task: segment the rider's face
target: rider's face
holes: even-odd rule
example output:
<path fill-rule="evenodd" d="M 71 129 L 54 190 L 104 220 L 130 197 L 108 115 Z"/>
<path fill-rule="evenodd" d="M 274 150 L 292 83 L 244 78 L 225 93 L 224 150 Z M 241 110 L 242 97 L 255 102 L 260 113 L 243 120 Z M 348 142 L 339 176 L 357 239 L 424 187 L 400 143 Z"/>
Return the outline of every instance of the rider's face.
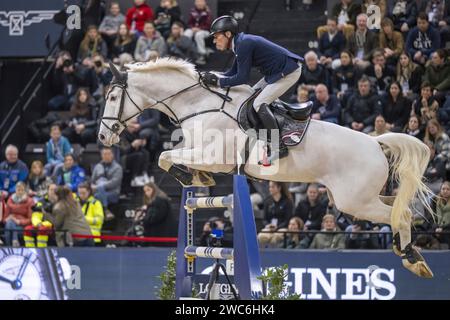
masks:
<path fill-rule="evenodd" d="M 214 34 L 214 38 L 213 42 L 215 43 L 217 49 L 221 51 L 224 51 L 228 49 L 229 41 L 231 41 L 231 33 L 227 31 L 226 33 L 219 32 Z"/>

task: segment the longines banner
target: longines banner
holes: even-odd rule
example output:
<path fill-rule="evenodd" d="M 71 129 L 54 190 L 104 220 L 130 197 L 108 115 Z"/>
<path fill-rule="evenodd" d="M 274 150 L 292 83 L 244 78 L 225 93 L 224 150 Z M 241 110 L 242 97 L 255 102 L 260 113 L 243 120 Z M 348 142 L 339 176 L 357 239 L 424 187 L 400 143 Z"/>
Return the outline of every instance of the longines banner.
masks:
<path fill-rule="evenodd" d="M 163 271 L 170 248 L 73 248 L 44 250 L 40 249 L 14 249 L 0 248 L 0 300 L 13 299 L 156 299 L 156 292 L 160 282 L 158 277 Z M 301 294 L 303 299 L 341 299 L 362 300 L 417 299 L 446 300 L 450 299 L 450 251 L 425 252 L 424 255 L 435 275 L 433 279 L 420 279 L 402 267 L 400 258 L 388 251 L 350 251 L 334 252 L 307 250 L 264 250 L 262 254 L 262 268 L 275 267 L 274 262 L 289 265 L 289 274 L 286 281 L 291 291 Z M 207 289 L 208 278 L 207 274 L 212 268 L 212 260 L 198 259 L 197 272 L 206 274 L 198 279 L 198 292 L 203 295 Z M 225 299 L 231 297 L 231 290 L 225 283 L 219 287 L 220 296 Z"/>
<path fill-rule="evenodd" d="M 51 45 L 57 41 L 63 26 L 53 23 L 53 16 L 58 12 L 64 8 L 64 0 L 41 0 L 37 1 L 27 0 L 0 0 L 0 44 L 0 57 L 34 57 L 45 56 L 48 51 L 45 44 L 45 36 L 49 33 Z M 69 3 L 78 3 L 78 1 L 69 1 Z"/>

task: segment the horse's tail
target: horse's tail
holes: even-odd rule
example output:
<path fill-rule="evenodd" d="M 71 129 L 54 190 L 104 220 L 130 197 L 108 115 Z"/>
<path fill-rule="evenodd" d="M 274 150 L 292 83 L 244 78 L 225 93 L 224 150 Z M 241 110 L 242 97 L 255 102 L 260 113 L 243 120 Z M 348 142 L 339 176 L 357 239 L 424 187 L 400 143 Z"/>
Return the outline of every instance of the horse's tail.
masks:
<path fill-rule="evenodd" d="M 416 195 L 427 210 L 433 212 L 429 204 L 429 199 L 433 194 L 431 190 L 423 183 L 422 178 L 423 174 L 427 167 L 430 157 L 430 150 L 426 145 L 416 138 L 405 134 L 393 133 L 389 133 L 375 137 L 377 141 L 387 146 L 389 150 L 392 173 L 395 180 L 399 185 L 398 192 L 394 202 L 391 217 L 391 224 L 393 228 L 399 229 L 402 222 L 405 223 L 410 220 L 411 211 L 409 209 L 411 202 Z"/>

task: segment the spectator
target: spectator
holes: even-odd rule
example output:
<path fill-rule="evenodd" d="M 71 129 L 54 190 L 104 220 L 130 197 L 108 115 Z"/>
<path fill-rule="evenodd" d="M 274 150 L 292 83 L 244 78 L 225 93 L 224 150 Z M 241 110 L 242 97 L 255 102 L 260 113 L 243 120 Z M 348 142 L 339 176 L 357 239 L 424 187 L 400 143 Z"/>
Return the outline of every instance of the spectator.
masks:
<path fill-rule="evenodd" d="M 80 88 L 77 92 L 75 101 L 70 110 L 70 120 L 67 127 L 63 131 L 63 135 L 67 137 L 70 141 L 74 142 L 76 141 L 84 146 L 88 143 L 92 143 L 96 141 L 97 111 L 95 100 L 90 96 L 89 91 L 85 88 Z"/>
<path fill-rule="evenodd" d="M 92 235 L 90 228 L 85 218 L 78 202 L 74 198 L 70 189 L 66 186 L 58 186 L 55 192 L 57 201 L 53 207 L 52 214 L 54 218 L 53 224 L 56 231 L 56 240 L 58 247 L 63 247 L 67 245 L 72 246 L 86 247 L 95 245 L 93 238 L 80 239 L 72 238 L 71 234 L 77 234 L 89 236 Z"/>
<path fill-rule="evenodd" d="M 72 152 L 72 147 L 68 139 L 61 134 L 61 128 L 59 124 L 56 123 L 51 125 L 50 132 L 50 139 L 46 145 L 46 153 L 47 163 L 45 166 L 45 176 L 53 176 L 57 169 L 63 165 L 64 158 L 67 154 Z"/>
<path fill-rule="evenodd" d="M 101 55 L 107 57 L 108 53 L 106 42 L 103 40 L 96 26 L 93 25 L 88 27 L 86 34 L 80 45 L 78 56 L 78 60 L 81 62 L 87 59 L 92 59 L 96 53 L 100 53 Z"/>
<path fill-rule="evenodd" d="M 145 3 L 145 0 L 134 0 L 134 6 L 127 11 L 126 16 L 126 23 L 131 33 L 136 35 L 138 37 L 143 34 L 144 28 L 144 24 L 149 21 L 153 21 L 154 17 L 153 9 Z"/>
<path fill-rule="evenodd" d="M 348 226 L 352 224 L 352 217 L 346 214 L 339 211 L 335 205 L 334 200 L 331 196 L 328 201 L 326 212 L 326 215 L 333 215 L 335 218 L 335 222 L 337 226 L 340 230 L 345 230 Z"/>
<path fill-rule="evenodd" d="M 331 90 L 331 83 L 328 70 L 322 65 L 318 64 L 318 56 L 314 51 L 310 51 L 305 54 L 305 60 L 306 64 L 298 82 L 300 86 L 301 86 L 308 90 L 309 93 L 312 93 L 315 89 L 317 85 L 321 83 L 326 85 Z"/>
<path fill-rule="evenodd" d="M 120 25 L 125 23 L 125 17 L 120 11 L 120 6 L 118 2 L 111 2 L 110 7 L 110 14 L 105 16 L 102 21 L 99 27 L 99 32 L 102 36 L 106 43 L 109 49 L 111 49 L 113 41 L 117 37 L 119 28 Z"/>
<path fill-rule="evenodd" d="M 383 49 L 376 49 L 373 53 L 372 60 L 372 64 L 369 65 L 364 72 L 367 77 L 374 83 L 379 95 L 380 94 L 387 89 L 386 88 L 395 78 L 395 69 L 389 65 L 386 64 L 386 59 L 383 52 Z"/>
<path fill-rule="evenodd" d="M 369 78 L 363 77 L 358 82 L 358 91 L 350 97 L 345 110 L 344 119 L 345 125 L 355 130 L 367 133 L 373 131 L 373 124 L 376 116 L 382 113 L 381 103 L 378 96 L 371 92 Z"/>
<path fill-rule="evenodd" d="M 207 55 L 205 40 L 210 35 L 209 30 L 211 25 L 212 19 L 212 15 L 208 6 L 206 0 L 195 0 L 194 7 L 190 11 L 189 15 L 188 24 L 189 29 L 186 30 L 184 34 L 188 37 L 194 40 L 197 46 L 197 50 L 199 57 L 196 62 L 198 64 L 205 64 L 206 60 L 205 59 Z"/>
<path fill-rule="evenodd" d="M 278 237 L 278 235 L 268 232 L 273 232 L 281 228 L 287 228 L 289 220 L 292 216 L 293 210 L 293 206 L 292 197 L 288 190 L 287 184 L 271 181 L 269 184 L 269 189 L 270 195 L 264 202 L 264 227 L 261 233 L 258 234 L 258 241 L 260 246 L 264 247 L 267 245 L 273 246 L 278 242 L 271 238 Z"/>
<path fill-rule="evenodd" d="M 406 98 L 402 95 L 400 83 L 394 80 L 387 88 L 387 94 L 382 104 L 382 113 L 386 122 L 386 129 L 393 132 L 401 132 L 407 123 L 411 112 L 411 102 Z"/>
<path fill-rule="evenodd" d="M 19 247 L 20 245 L 18 231 L 22 231 L 25 227 L 31 223 L 32 208 L 34 204 L 34 202 L 32 198 L 28 196 L 25 182 L 19 181 L 16 185 L 16 191 L 8 199 L 4 216 L 3 221 L 5 224 L 5 244 L 8 246 Z"/>
<path fill-rule="evenodd" d="M 355 30 L 356 20 L 357 15 L 361 13 L 361 5 L 356 3 L 352 0 L 340 0 L 340 2 L 334 5 L 331 11 L 331 17 L 335 18 L 337 22 L 337 27 L 340 32 L 341 30 L 348 40 Z M 326 31 L 326 26 L 320 26 L 317 31 L 319 39 L 321 34 Z"/>
<path fill-rule="evenodd" d="M 421 117 L 422 123 L 424 125 L 431 119 L 435 119 L 437 116 L 437 112 L 439 108 L 439 104 L 433 95 L 433 91 L 432 87 L 428 83 L 424 82 L 421 87 L 421 94 L 418 98 L 414 100 L 412 105 L 413 113 Z"/>
<path fill-rule="evenodd" d="M 374 124 L 374 131 L 367 133 L 371 136 L 378 136 L 390 132 L 387 128 L 385 118 L 381 115 L 377 115 L 379 116 L 376 116 Z"/>
<path fill-rule="evenodd" d="M 158 131 L 160 120 L 160 112 L 154 109 L 147 109 L 139 115 L 137 119 L 137 123 L 133 124 L 134 128 L 138 130 L 140 140 L 141 139 L 146 139 L 146 146 L 152 155 L 155 153 L 158 147 L 160 140 L 159 129 Z"/>
<path fill-rule="evenodd" d="M 403 95 L 411 100 L 415 98 L 419 93 L 421 85 L 421 80 L 423 72 L 420 66 L 413 62 L 411 58 L 407 52 L 403 52 L 400 56 L 397 64 L 396 75 L 396 80 L 400 83 L 402 90 Z"/>
<path fill-rule="evenodd" d="M 120 150 L 122 167 L 129 171 L 131 176 L 131 186 L 135 187 L 137 186 L 141 187 L 151 181 L 146 171 L 149 165 L 149 153 L 145 148 L 147 140 L 139 137 L 136 120 L 132 120 L 122 135 L 120 143 Z"/>
<path fill-rule="evenodd" d="M 346 243 L 346 249 L 379 249 L 378 239 L 377 235 L 373 234 L 367 232 L 363 233 L 365 231 L 370 231 L 371 229 L 369 222 L 361 220 L 354 218 L 353 224 L 346 229 L 346 232 L 351 233 L 347 236 Z"/>
<path fill-rule="evenodd" d="M 192 61 L 196 61 L 198 55 L 197 52 L 196 46 L 192 40 L 183 34 L 184 32 L 184 27 L 182 23 L 177 21 L 172 24 L 170 35 L 167 40 L 168 51 L 168 55 L 177 57 L 181 59 Z"/>
<path fill-rule="evenodd" d="M 116 65 L 119 61 L 119 57 L 124 54 L 133 55 L 135 51 L 136 45 L 136 38 L 131 34 L 129 29 L 127 25 L 124 23 L 119 26 L 118 33 L 113 43 L 111 51 L 111 57 Z"/>
<path fill-rule="evenodd" d="M 59 168 L 55 173 L 56 181 L 57 185 L 65 185 L 69 187 L 73 192 L 77 192 L 78 185 L 86 180 L 86 177 L 84 169 L 77 165 L 74 158 L 73 154 L 67 154 L 64 158 L 64 162 L 63 166 Z"/>
<path fill-rule="evenodd" d="M 278 247 L 290 249 L 304 248 L 302 241 L 304 239 L 304 235 L 300 233 L 304 227 L 304 222 L 298 217 L 293 217 L 289 220 L 288 229 L 281 229 L 278 231 L 287 231 L 290 233 L 277 233 L 279 236 L 278 243 Z M 276 239 L 274 236 L 274 240 Z M 284 240 L 286 237 L 286 241 Z"/>
<path fill-rule="evenodd" d="M 428 21 L 433 27 L 438 28 L 441 21 L 444 21 L 445 11 L 445 1 L 441 0 L 428 0 L 427 3 L 426 10 L 425 8 L 425 13 L 428 17 Z"/>
<path fill-rule="evenodd" d="M 450 230 L 450 181 L 445 181 L 442 185 L 440 191 L 439 196 L 436 203 L 437 224 L 433 226 L 434 231 L 436 236 L 441 243 L 445 243 L 450 247 L 450 234 L 442 234 L 442 232 L 449 232 Z"/>
<path fill-rule="evenodd" d="M 357 81 L 360 77 L 360 70 L 353 64 L 353 60 L 352 55 L 349 51 L 343 50 L 340 55 L 340 66 L 333 70 L 333 87 L 334 91 L 338 98 L 344 102 L 346 101 L 345 97 L 347 97 L 353 94 L 356 87 Z"/>
<path fill-rule="evenodd" d="M 70 106 L 75 100 L 75 95 L 80 87 L 84 87 L 89 88 L 89 93 L 94 94 L 98 87 L 97 78 L 95 72 L 92 68 L 81 65 L 74 65 L 73 61 L 68 53 L 65 53 L 57 58 L 54 71 L 51 80 L 51 84 L 57 95 L 50 99 L 48 103 L 48 108 L 51 110 L 68 110 Z"/>
<path fill-rule="evenodd" d="M 156 10 L 155 15 L 155 19 L 154 23 L 156 28 L 165 39 L 167 39 L 171 31 L 171 27 L 175 21 L 181 22 L 181 11 L 178 5 L 176 0 L 161 0 L 159 5 Z"/>
<path fill-rule="evenodd" d="M 345 249 L 345 238 L 344 234 L 340 233 L 335 233 L 340 231 L 336 225 L 336 221 L 334 215 L 327 214 L 322 217 L 322 227 L 321 231 L 324 232 L 316 234 L 312 242 L 309 247 L 311 249 Z"/>
<path fill-rule="evenodd" d="M 440 46 L 440 37 L 439 32 L 432 27 L 428 22 L 428 18 L 425 13 L 421 12 L 418 16 L 417 21 L 417 27 L 414 27 L 408 34 L 406 42 L 406 50 L 416 63 L 424 65 L 430 56 L 432 52 L 435 52 Z"/>
<path fill-rule="evenodd" d="M 365 14 L 359 14 L 357 18 L 357 28 L 354 34 L 349 38 L 348 44 L 348 49 L 354 57 L 354 64 L 362 68 L 366 68 L 369 64 L 369 60 L 372 54 L 373 50 L 379 47 L 378 35 L 368 29 L 367 24 L 368 16 Z"/>
<path fill-rule="evenodd" d="M 423 129 L 421 126 L 421 122 L 420 118 L 416 115 L 411 115 L 408 121 L 408 123 L 404 130 L 405 133 L 409 135 L 413 136 L 422 141 L 423 141 L 424 137 L 425 134 Z"/>
<path fill-rule="evenodd" d="M 107 92 L 106 87 L 107 89 L 113 77 L 112 73 L 109 67 L 105 62 L 104 58 L 100 55 L 95 55 L 92 61 L 92 67 L 94 70 L 97 77 L 98 82 L 99 86 L 95 93 L 93 95 L 97 102 L 104 101 L 104 98 Z"/>
<path fill-rule="evenodd" d="M 157 185 L 152 182 L 147 182 L 143 188 L 144 192 L 144 207 L 145 213 L 143 218 L 144 234 L 146 236 L 164 236 L 164 227 L 170 217 L 171 211 L 170 199 Z"/>
<path fill-rule="evenodd" d="M 436 119 L 432 119 L 428 121 L 424 141 L 429 142 L 433 144 L 436 152 L 436 157 L 441 158 L 446 165 L 446 170 L 450 170 L 450 139 L 448 135 L 443 131 L 442 127 Z"/>
<path fill-rule="evenodd" d="M 450 11 L 450 7 L 447 2 L 445 5 L 444 3 L 444 11 L 443 15 L 441 19 L 438 23 L 436 27 L 439 30 L 441 38 L 442 47 L 446 47 L 446 43 L 450 40 Z M 435 17 L 434 15 L 433 18 Z"/>
<path fill-rule="evenodd" d="M 101 236 L 101 232 L 104 219 L 103 207 L 100 201 L 95 198 L 92 194 L 92 190 L 88 182 L 79 184 L 77 189 L 78 193 L 78 199 L 83 213 L 86 221 L 90 227 L 92 235 L 97 236 Z M 95 237 L 94 241 L 97 245 L 101 243 L 101 239 Z"/>
<path fill-rule="evenodd" d="M 417 0 L 396 0 L 392 7 L 392 11 L 388 15 L 392 20 L 394 24 L 396 30 L 400 31 L 405 34 L 416 25 L 416 21 L 418 13 Z"/>
<path fill-rule="evenodd" d="M 114 218 L 114 216 L 108 208 L 109 205 L 116 203 L 119 201 L 120 192 L 123 173 L 122 167 L 114 160 L 114 155 L 111 148 L 106 147 L 101 150 L 101 162 L 95 165 L 92 175 L 92 182 L 91 187 L 94 193 L 95 198 L 99 199 L 102 203 L 105 210 L 106 222 Z"/>
<path fill-rule="evenodd" d="M 401 53 L 404 51 L 404 44 L 403 35 L 399 32 L 394 30 L 394 25 L 391 19 L 385 17 L 381 22 L 381 31 L 379 35 L 379 42 L 380 46 L 384 51 L 384 55 L 389 65 L 393 65 L 395 66 Z"/>
<path fill-rule="evenodd" d="M 292 95 L 290 99 L 290 102 L 293 104 L 300 104 L 309 101 L 309 93 L 307 89 L 301 86 L 298 86 L 296 91 L 296 95 Z"/>
<path fill-rule="evenodd" d="M 295 210 L 295 216 L 300 217 L 305 223 L 304 230 L 320 230 L 321 226 L 322 219 L 326 212 L 326 205 L 320 201 L 319 195 L 318 184 L 309 184 L 307 191 L 307 199 L 300 201 Z"/>
<path fill-rule="evenodd" d="M 431 61 L 425 69 L 425 73 L 423 77 L 423 82 L 429 83 L 434 89 L 433 95 L 439 103 L 439 105 L 443 105 L 446 96 L 449 92 L 450 88 L 450 62 L 447 58 L 446 50 L 439 49 L 431 54 Z"/>
<path fill-rule="evenodd" d="M 345 47 L 346 43 L 345 37 L 342 32 L 337 29 L 337 21 L 333 18 L 328 18 L 327 23 L 327 30 L 319 39 L 320 64 L 331 67 L 333 62 L 339 58 L 340 54 Z"/>
<path fill-rule="evenodd" d="M 315 91 L 315 97 L 313 107 L 311 113 L 311 119 L 321 120 L 337 124 L 340 114 L 341 110 L 341 106 L 339 100 L 333 95 L 329 95 L 327 87 L 323 84 L 317 84 Z"/>
<path fill-rule="evenodd" d="M 31 222 L 30 224 L 24 228 L 24 239 L 26 247 L 35 247 L 42 248 L 47 247 L 50 234 L 53 235 L 53 224 L 49 221 L 53 221 L 53 217 L 51 215 L 51 209 L 47 213 L 44 203 L 48 202 L 47 195 L 44 195 L 39 201 L 38 200 L 32 209 Z M 56 190 L 56 185 L 52 183 L 48 185 L 48 193 L 52 192 L 52 199 L 54 199 L 54 190 Z"/>
<path fill-rule="evenodd" d="M 28 195 L 37 199 L 39 198 L 43 198 L 47 192 L 48 186 L 51 180 L 45 175 L 43 163 L 39 160 L 34 160 L 31 165 L 30 169 L 30 173 L 28 177 L 27 184 L 29 190 Z"/>
<path fill-rule="evenodd" d="M 167 50 L 165 40 L 161 35 L 155 28 L 153 22 L 145 22 L 143 33 L 139 38 L 137 42 L 135 50 L 134 55 L 136 61 L 144 62 L 150 60 L 152 51 L 156 51 L 160 57 L 165 55 Z"/>
<path fill-rule="evenodd" d="M 426 143 L 430 150 L 430 160 L 428 164 L 427 168 L 423 176 L 426 178 L 426 185 L 431 189 L 434 194 L 438 194 L 444 181 L 446 176 L 445 165 L 446 164 L 443 157 L 437 157 L 435 148 L 433 144 L 428 140 Z"/>
<path fill-rule="evenodd" d="M 5 156 L 6 160 L 0 163 L 0 191 L 5 198 L 10 194 L 14 193 L 15 189 L 16 183 L 20 181 L 25 182 L 27 178 L 28 174 L 28 169 L 25 163 L 18 159 L 18 150 L 16 146 L 12 145 L 8 145 L 5 150 Z"/>

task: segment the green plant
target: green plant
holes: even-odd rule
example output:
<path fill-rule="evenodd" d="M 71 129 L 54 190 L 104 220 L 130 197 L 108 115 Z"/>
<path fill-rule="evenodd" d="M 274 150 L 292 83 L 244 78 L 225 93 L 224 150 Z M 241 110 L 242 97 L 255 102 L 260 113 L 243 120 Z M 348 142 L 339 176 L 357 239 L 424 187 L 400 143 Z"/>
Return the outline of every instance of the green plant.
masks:
<path fill-rule="evenodd" d="M 172 251 L 169 255 L 167 259 L 167 264 L 165 267 L 165 271 L 161 273 L 159 277 L 158 277 L 161 281 L 161 285 L 157 293 L 156 293 L 160 300 L 175 300 L 175 292 L 176 270 L 176 251 Z"/>
<path fill-rule="evenodd" d="M 266 269 L 264 274 L 258 277 L 257 279 L 262 280 L 263 284 L 268 288 L 266 295 L 261 299 L 266 300 L 300 300 L 300 295 L 295 293 L 293 294 L 289 294 L 288 287 L 284 282 L 288 274 L 288 266 L 286 263 L 285 265 Z"/>
<path fill-rule="evenodd" d="M 171 251 L 167 259 L 167 265 L 164 267 L 165 271 L 161 273 L 158 277 L 161 281 L 161 285 L 156 293 L 157 297 L 162 300 L 175 300 L 176 271 L 176 262 L 177 258 L 176 255 L 176 251 Z M 200 294 L 196 288 L 195 282 L 193 283 L 192 290 L 192 298 L 198 298 Z"/>

